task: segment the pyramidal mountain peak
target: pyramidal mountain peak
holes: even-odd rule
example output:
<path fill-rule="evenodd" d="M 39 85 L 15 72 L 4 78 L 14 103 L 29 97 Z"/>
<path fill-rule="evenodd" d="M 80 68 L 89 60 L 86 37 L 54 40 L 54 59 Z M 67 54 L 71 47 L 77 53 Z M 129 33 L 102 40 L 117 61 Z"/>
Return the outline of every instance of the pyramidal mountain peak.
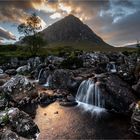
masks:
<path fill-rule="evenodd" d="M 92 31 L 93 30 L 88 27 L 90 26 L 88 26 L 82 22 L 79 18 L 74 16 L 74 15 L 71 14 L 58 21 L 49 26 L 40 33 L 43 34 L 44 39 L 49 43 L 60 42 L 74 42 L 74 41 L 78 42 L 85 41 L 89 41 L 93 43 L 97 46 L 110 46 L 101 39 L 103 38 L 101 38 Z"/>

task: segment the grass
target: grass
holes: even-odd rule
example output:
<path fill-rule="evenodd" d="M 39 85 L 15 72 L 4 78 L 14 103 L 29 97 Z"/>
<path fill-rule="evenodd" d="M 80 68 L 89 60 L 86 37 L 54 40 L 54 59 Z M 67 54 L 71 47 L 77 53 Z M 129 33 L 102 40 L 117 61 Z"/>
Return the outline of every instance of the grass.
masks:
<path fill-rule="evenodd" d="M 89 52 L 97 51 L 104 52 L 125 52 L 123 51 L 132 52 L 136 52 L 137 50 L 136 48 L 132 48 L 118 47 L 114 47 L 108 46 L 102 47 L 98 46 L 95 44 L 91 42 L 58 42 L 56 43 L 52 43 L 48 45 L 41 48 L 40 49 L 38 53 L 38 56 L 58 55 L 61 52 L 71 52 L 75 50 L 77 50 Z M 26 57 L 30 57 L 31 55 L 29 50 L 27 49 L 28 47 L 19 46 L 11 45 L 1 45 L 0 48 L 0 58 L 7 57 L 5 58 L 14 57 L 22 57 L 22 58 Z"/>
<path fill-rule="evenodd" d="M 91 42 L 60 42 L 58 43 L 52 43 L 47 46 L 43 48 L 42 47 L 42 52 L 47 53 L 56 53 L 56 54 L 61 51 L 65 51 L 67 52 L 75 50 L 81 50 L 87 52 L 99 51 L 102 52 L 122 52 L 126 51 L 131 52 L 135 52 L 138 50 L 135 48 L 129 48 L 123 47 L 119 47 L 103 46 L 105 47 L 98 46 L 95 44 Z"/>

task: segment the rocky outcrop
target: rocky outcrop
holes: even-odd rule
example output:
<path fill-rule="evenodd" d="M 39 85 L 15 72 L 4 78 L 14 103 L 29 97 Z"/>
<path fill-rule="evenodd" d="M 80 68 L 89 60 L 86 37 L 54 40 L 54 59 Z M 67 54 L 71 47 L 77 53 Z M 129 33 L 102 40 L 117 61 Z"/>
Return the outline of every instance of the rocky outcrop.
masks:
<path fill-rule="evenodd" d="M 7 130 L 2 130 L 4 131 L 0 132 L 0 139 L 3 140 L 20 140 L 20 137 L 14 132 L 10 130 L 6 129 Z"/>
<path fill-rule="evenodd" d="M 28 63 L 27 61 L 28 67 L 30 67 L 32 70 L 38 67 L 41 63 L 40 57 L 36 57 L 34 58 L 29 58 Z"/>
<path fill-rule="evenodd" d="M 130 104 L 136 101 L 136 99 L 133 93 L 131 88 L 127 83 L 123 81 L 116 75 L 110 74 L 112 75 L 108 75 L 105 79 L 104 77 L 104 83 L 100 86 L 105 100 L 105 108 L 107 108 L 108 109 L 116 112 L 119 113 L 127 114 L 129 112 L 129 108 Z"/>
<path fill-rule="evenodd" d="M 19 74 L 24 74 L 28 72 L 29 72 L 30 68 L 30 66 L 26 65 L 22 66 L 21 66 L 16 69 L 16 72 Z"/>
<path fill-rule="evenodd" d="M 68 89 L 72 89 L 77 88 L 78 84 L 76 80 L 77 79 L 74 79 L 73 73 L 71 71 L 62 69 L 57 69 L 59 70 L 55 70 L 52 76 L 52 86 L 53 88 Z"/>
<path fill-rule="evenodd" d="M 2 86 L 2 92 L 7 100 L 11 101 L 15 103 L 18 103 L 26 97 L 28 97 L 32 99 L 32 98 L 36 98 L 38 96 L 37 91 L 34 84 L 31 84 L 25 77 L 20 75 L 17 75 L 13 77 Z"/>
<path fill-rule="evenodd" d="M 52 71 L 48 69 L 44 69 L 46 70 L 42 70 L 39 80 L 39 83 L 42 84 L 46 84 L 46 86 L 49 86 L 51 88 L 58 89 L 56 88 L 61 89 L 70 89 L 77 90 L 78 87 L 81 81 L 82 80 L 78 81 L 80 80 L 75 78 L 74 77 L 73 73 L 69 70 L 63 69 L 57 69 Z"/>
<path fill-rule="evenodd" d="M 9 125 L 10 129 L 15 132 L 19 135 L 26 138 L 36 138 L 36 134 L 39 133 L 39 130 L 37 126 L 30 117 L 29 115 L 22 111 L 21 111 L 17 108 L 9 108 L 9 109 L 0 113 L 0 125 Z M 19 138 L 18 137 L 15 133 L 11 133 L 14 134 L 14 138 L 15 137 Z M 4 136 L 6 135 L 2 136 L 2 137 L 6 137 Z"/>
<path fill-rule="evenodd" d="M 134 111 L 133 109 L 133 113 L 131 117 L 131 131 L 138 135 L 140 135 L 140 103 L 138 102 L 135 106 Z"/>

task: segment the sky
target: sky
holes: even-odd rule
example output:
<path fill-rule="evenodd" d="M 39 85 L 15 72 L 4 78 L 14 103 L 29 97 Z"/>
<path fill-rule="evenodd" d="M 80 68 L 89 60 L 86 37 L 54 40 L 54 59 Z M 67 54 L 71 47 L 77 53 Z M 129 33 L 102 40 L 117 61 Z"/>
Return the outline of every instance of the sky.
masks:
<path fill-rule="evenodd" d="M 140 0 L 0 0 L 0 44 L 7 43 L 13 43 L 19 40 L 21 34 L 19 34 L 17 28 L 19 24 L 24 23 L 29 15 L 35 12 L 41 20 L 42 30 L 57 21 L 61 19 L 70 14 L 72 14 L 77 17 L 83 22 L 89 26 L 92 30 L 106 42 L 114 46 L 122 46 L 130 44 L 136 43 L 137 40 L 140 40 Z"/>

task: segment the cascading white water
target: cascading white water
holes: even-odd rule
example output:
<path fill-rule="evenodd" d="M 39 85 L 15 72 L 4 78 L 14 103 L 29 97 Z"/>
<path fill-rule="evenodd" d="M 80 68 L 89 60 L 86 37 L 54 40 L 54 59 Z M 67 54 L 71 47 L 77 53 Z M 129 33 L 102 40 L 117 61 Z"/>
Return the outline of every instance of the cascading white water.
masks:
<path fill-rule="evenodd" d="M 40 77 L 43 70 L 42 68 L 39 72 L 37 80 L 39 80 Z"/>
<path fill-rule="evenodd" d="M 50 74 L 47 78 L 47 80 L 45 84 L 42 86 L 48 87 L 52 86 L 51 85 L 52 76 Z"/>
<path fill-rule="evenodd" d="M 116 73 L 117 72 L 116 67 L 116 66 L 113 62 L 112 65 L 111 73 L 112 71 L 112 73 Z"/>
<path fill-rule="evenodd" d="M 115 62 L 109 62 L 111 63 L 107 64 L 107 71 L 112 73 L 116 73 L 117 71 L 116 67 Z"/>
<path fill-rule="evenodd" d="M 84 80 L 79 87 L 76 97 L 76 100 L 83 103 L 90 104 L 95 106 L 102 107 L 103 109 L 104 105 L 104 101 L 101 95 L 101 92 L 99 86 L 99 82 L 94 83 L 92 80 L 93 79 L 87 79 L 89 80 Z"/>

